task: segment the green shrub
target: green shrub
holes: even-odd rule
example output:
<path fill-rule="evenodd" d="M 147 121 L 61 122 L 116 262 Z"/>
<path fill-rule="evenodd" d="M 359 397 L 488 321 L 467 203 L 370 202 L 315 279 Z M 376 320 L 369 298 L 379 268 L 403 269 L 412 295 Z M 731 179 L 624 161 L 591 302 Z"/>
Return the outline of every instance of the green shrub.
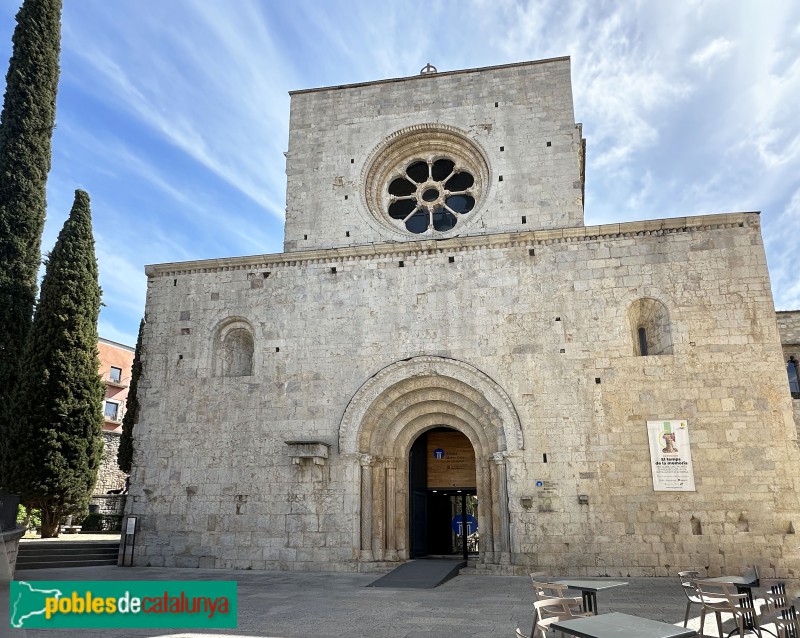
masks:
<path fill-rule="evenodd" d="M 20 505 L 18 509 L 17 522 L 20 525 L 24 524 L 26 517 L 28 517 L 27 530 L 31 531 L 41 528 L 41 517 L 39 509 L 30 508 Z"/>

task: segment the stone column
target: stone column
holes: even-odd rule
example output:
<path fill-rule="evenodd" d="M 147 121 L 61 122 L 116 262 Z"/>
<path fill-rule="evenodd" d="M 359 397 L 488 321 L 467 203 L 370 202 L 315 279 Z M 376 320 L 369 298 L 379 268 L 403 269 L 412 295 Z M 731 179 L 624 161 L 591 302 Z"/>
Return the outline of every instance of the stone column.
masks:
<path fill-rule="evenodd" d="M 380 461 L 375 463 L 372 469 L 373 483 L 373 515 L 372 540 L 373 560 L 378 561 L 384 560 L 384 555 L 386 531 L 386 480 L 384 463 Z"/>
<path fill-rule="evenodd" d="M 493 522 L 493 509 L 494 495 L 492 488 L 490 460 L 482 459 L 479 466 L 478 505 L 478 515 L 480 535 L 480 552 L 482 562 L 492 564 L 496 561 L 493 543 L 494 536 L 492 532 Z"/>
<path fill-rule="evenodd" d="M 495 465 L 497 480 L 497 488 L 499 527 L 499 539 L 500 563 L 510 564 L 510 527 L 507 486 L 506 461 L 509 452 L 503 451 L 494 454 L 493 458 Z"/>
<path fill-rule="evenodd" d="M 398 493 L 396 489 L 396 476 L 395 459 L 386 460 L 385 471 L 386 475 L 385 480 L 385 497 L 386 507 L 385 518 L 386 540 L 385 559 L 393 561 L 398 560 L 397 551 L 397 514 L 398 509 L 397 504 Z"/>
<path fill-rule="evenodd" d="M 372 492 L 372 466 L 375 460 L 372 456 L 364 454 L 360 456 L 361 479 L 361 506 L 360 521 L 361 525 L 360 558 L 361 561 L 369 562 L 373 560 L 372 549 L 371 545 L 372 541 L 372 505 L 373 501 Z"/>

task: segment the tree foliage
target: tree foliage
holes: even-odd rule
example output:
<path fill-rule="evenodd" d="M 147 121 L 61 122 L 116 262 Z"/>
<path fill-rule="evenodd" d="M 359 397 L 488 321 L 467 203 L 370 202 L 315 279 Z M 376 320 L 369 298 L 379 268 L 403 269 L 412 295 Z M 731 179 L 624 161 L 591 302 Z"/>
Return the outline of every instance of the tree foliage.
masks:
<path fill-rule="evenodd" d="M 17 366 L 31 324 L 36 294 L 38 270 L 41 260 L 40 248 L 46 209 L 46 181 L 51 163 L 51 141 L 54 124 L 59 71 L 61 0 L 25 0 L 17 15 L 17 24 L 13 37 L 13 51 L 7 74 L 3 109 L 0 115 L 0 487 L 4 484 L 4 457 L 13 463 L 13 452 L 3 445 L 5 428 L 16 418 L 7 411 L 17 376 Z"/>
<path fill-rule="evenodd" d="M 77 190 L 71 212 L 47 261 L 39 302 L 26 345 L 13 407 L 17 418 L 10 428 L 12 449 L 17 451 L 15 471 L 10 476 L 14 490 L 20 494 L 24 503 L 41 510 L 43 537 L 57 536 L 59 519 L 71 513 L 86 511 L 102 458 L 103 402 L 105 387 L 98 373 L 97 324 L 101 299 L 88 193 Z"/>
<path fill-rule="evenodd" d="M 141 357 L 142 353 L 142 341 L 145 322 L 143 318 L 140 323 L 132 366 L 132 372 L 127 401 L 127 409 L 122 421 L 122 432 L 117 456 L 117 460 L 120 470 L 128 474 L 132 472 L 133 452 L 133 432 L 134 426 L 138 420 L 139 406 L 137 394 L 139 377 L 142 371 Z"/>

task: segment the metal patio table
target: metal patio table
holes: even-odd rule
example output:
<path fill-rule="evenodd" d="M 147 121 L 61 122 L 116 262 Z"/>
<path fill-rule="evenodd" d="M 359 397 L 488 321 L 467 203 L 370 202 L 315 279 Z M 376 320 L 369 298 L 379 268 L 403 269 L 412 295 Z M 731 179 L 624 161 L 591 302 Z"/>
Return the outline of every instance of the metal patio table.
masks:
<path fill-rule="evenodd" d="M 695 630 L 616 612 L 606 614 L 598 615 L 555 622 L 549 626 L 558 631 L 581 638 L 692 638 L 698 636 Z"/>
<path fill-rule="evenodd" d="M 552 582 L 566 585 L 568 588 L 580 590 L 582 594 L 584 611 L 589 611 L 596 615 L 597 613 L 597 607 L 596 592 L 622 586 L 627 586 L 629 582 L 621 581 L 560 578 Z"/>

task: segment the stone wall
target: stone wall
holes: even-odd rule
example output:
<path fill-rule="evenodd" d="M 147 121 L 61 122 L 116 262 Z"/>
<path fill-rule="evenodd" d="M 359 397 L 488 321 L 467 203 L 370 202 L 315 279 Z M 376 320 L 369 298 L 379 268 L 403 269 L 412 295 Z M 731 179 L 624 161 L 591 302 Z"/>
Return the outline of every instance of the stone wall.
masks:
<path fill-rule="evenodd" d="M 18 527 L 18 528 L 6 531 L 0 531 L 0 584 L 5 584 L 14 579 L 16 561 L 18 553 L 19 542 L 25 532 L 25 527 Z"/>
<path fill-rule="evenodd" d="M 782 344 L 784 365 L 789 361 L 790 357 L 794 357 L 796 361 L 800 362 L 800 311 L 779 311 L 776 313 L 778 328 Z M 794 421 L 799 435 L 800 433 L 800 397 L 793 398 L 793 405 Z M 789 387 L 787 383 L 786 390 L 789 393 Z"/>
<path fill-rule="evenodd" d="M 779 331 L 781 339 L 781 343 L 785 346 L 795 346 L 800 350 L 800 311 L 778 311 L 776 314 Z"/>
<path fill-rule="evenodd" d="M 117 453 L 119 448 L 120 434 L 107 431 L 103 433 L 104 446 L 102 463 L 100 468 L 94 490 L 94 494 L 105 494 L 111 490 L 124 489 L 127 475 L 119 469 L 117 462 Z"/>
<path fill-rule="evenodd" d="M 798 574 L 793 529 L 800 527 L 795 432 L 757 214 L 736 214 L 338 249 L 149 267 L 141 404 L 128 513 L 141 518 L 136 565 L 266 569 L 364 569 L 367 560 L 401 560 L 408 557 L 408 519 L 402 501 L 377 500 L 367 519 L 368 494 L 405 493 L 403 446 L 428 427 L 450 424 L 471 436 L 483 474 L 478 498 L 492 501 L 485 522 L 495 541 L 481 560 L 525 571 L 535 567 L 558 573 L 625 576 L 668 575 L 690 567 L 715 576 L 757 561 L 767 573 Z M 381 421 L 380 410 L 416 411 L 397 436 L 396 458 L 372 456 L 356 419 L 351 451 L 341 449 L 341 426 L 352 399 L 383 369 L 422 357 L 421 369 L 395 395 L 390 387 L 362 418 Z M 690 425 L 696 492 L 653 493 L 646 420 L 684 418 Z M 668 313 L 671 354 L 636 357 L 629 317 L 631 305 L 644 298 L 658 300 Z M 215 376 L 217 334 L 233 321 L 253 332 L 252 375 L 233 377 Z M 325 463 L 293 463 L 286 441 L 318 441 L 332 446 Z M 547 512 L 528 506 L 537 499 L 537 479 L 553 485 Z M 424 363 L 426 357 L 472 371 L 462 379 Z M 486 379 L 479 388 L 468 379 Z"/>
<path fill-rule="evenodd" d="M 800 399 L 793 399 L 793 412 L 795 425 L 798 433 L 798 437 L 800 438 Z"/>
<path fill-rule="evenodd" d="M 372 219 L 364 195 L 370 169 L 382 144 L 403 131 L 426 130 L 431 141 L 441 130 L 451 130 L 468 140 L 488 162 L 487 186 L 469 223 L 457 232 L 461 235 L 581 226 L 583 219 L 582 137 L 573 112 L 569 58 L 563 58 L 484 69 L 410 77 L 382 82 L 292 92 L 287 163 L 287 203 L 284 250 L 288 251 L 373 244 L 397 238 L 386 234 Z M 411 236 L 403 241 L 421 239 Z"/>
<path fill-rule="evenodd" d="M 104 514 L 121 515 L 124 513 L 126 498 L 128 497 L 124 494 L 116 495 L 94 495 L 89 503 L 97 507 L 97 513 Z"/>

